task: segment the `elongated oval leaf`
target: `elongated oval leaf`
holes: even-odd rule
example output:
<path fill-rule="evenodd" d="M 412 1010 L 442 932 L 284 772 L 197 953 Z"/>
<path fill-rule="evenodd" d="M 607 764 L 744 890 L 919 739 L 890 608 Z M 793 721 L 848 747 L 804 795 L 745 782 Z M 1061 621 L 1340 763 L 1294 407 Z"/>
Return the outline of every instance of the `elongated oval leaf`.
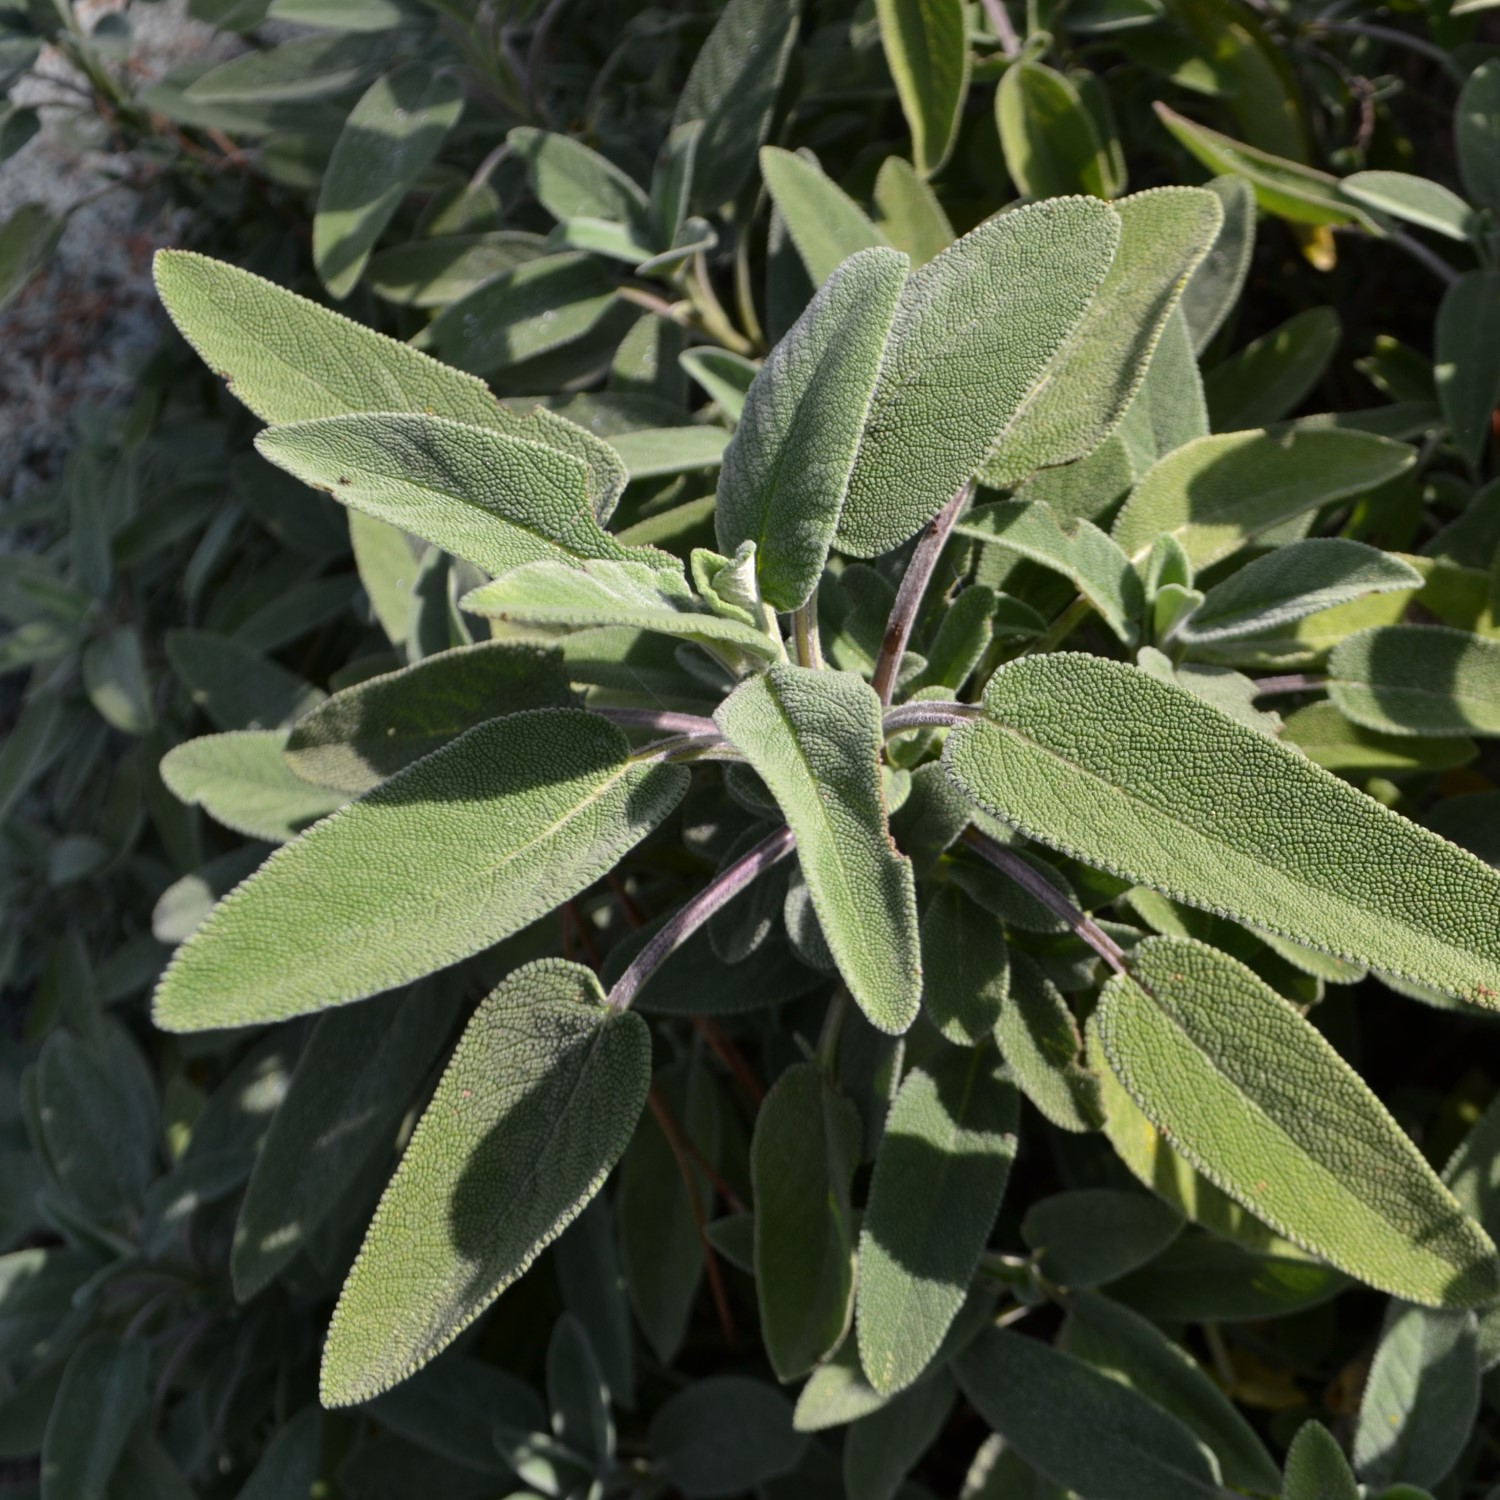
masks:
<path fill-rule="evenodd" d="M 1182 1215 L 1157 1196 L 1106 1188 L 1068 1190 L 1033 1202 L 1022 1221 L 1021 1236 L 1037 1257 L 1039 1270 L 1050 1280 L 1068 1288 L 1086 1288 L 1111 1282 L 1153 1258 L 1175 1238 L 1184 1223 Z"/>
<path fill-rule="evenodd" d="M 325 693 L 260 653 L 252 651 L 228 637 L 204 630 L 177 629 L 166 632 L 166 654 L 196 705 L 222 730 L 271 729 L 284 727 L 325 701 Z"/>
<path fill-rule="evenodd" d="M 1194 353 L 1201 356 L 1224 323 L 1243 290 L 1254 250 L 1256 207 L 1249 185 L 1240 177 L 1229 175 L 1214 178 L 1203 186 L 1219 198 L 1223 211 L 1223 224 L 1212 248 L 1189 280 L 1180 298 Z"/>
<path fill-rule="evenodd" d="M 885 246 L 885 237 L 843 189 L 830 179 L 809 153 L 795 153 L 767 145 L 760 153 L 761 172 L 814 287 L 820 287 L 845 259 L 865 249 Z"/>
<path fill-rule="evenodd" d="M 1354 961 L 1364 962 L 1481 1004 L 1500 1005 L 1499 871 L 1376 803 L 1276 741 L 1234 721 L 1190 693 L 1121 664 L 1069 653 L 1020 659 L 995 675 L 984 696 L 985 719 L 949 732 L 943 762 L 962 790 L 983 807 L 1031 836 L 1128 880 Z"/>
<path fill-rule="evenodd" d="M 681 767 L 630 763 L 628 743 L 618 729 L 581 709 L 543 709 L 482 724 L 408 768 L 280 852 L 215 908 L 206 922 L 178 949 L 156 992 L 155 1016 L 167 1030 L 193 1030 L 279 1019 L 363 998 L 457 962 L 525 926 L 599 877 L 672 810 L 684 791 L 688 773 Z"/>
<path fill-rule="evenodd" d="M 1150 938 L 1133 951 L 1131 977 L 1116 976 L 1106 985 L 1097 1014 L 1100 1038 L 1112 1066 L 1137 1104 L 1199 1170 L 1281 1233 L 1361 1280 L 1413 1302 L 1431 1306 L 1465 1306 L 1492 1299 L 1500 1289 L 1500 1260 L 1486 1234 L 1472 1221 L 1365 1084 L 1297 1011 L 1238 961 L 1191 939 Z"/>
<path fill-rule="evenodd" d="M 286 762 L 299 777 L 359 794 L 487 719 L 537 708 L 569 706 L 573 699 L 558 651 L 516 642 L 493 641 L 437 654 L 405 668 L 368 679 L 339 692 L 301 719 L 287 740 Z"/>
<path fill-rule="evenodd" d="M 1284 1500 L 1358 1500 L 1360 1493 L 1355 1477 L 1336 1440 L 1326 1427 L 1316 1420 L 1307 1420 L 1299 1429 L 1288 1451 L 1285 1468 L 1283 1490 Z"/>
<path fill-rule="evenodd" d="M 1500 271 L 1469 271 L 1457 279 L 1445 293 L 1439 308 L 1435 336 L 1435 376 L 1438 398 L 1456 448 L 1472 469 L 1477 466 L 1489 440 L 1493 413 L 1500 398 Z"/>
<path fill-rule="evenodd" d="M 927 1368 L 961 1307 L 997 1215 L 1015 1153 L 1020 1099 L 1013 1085 L 1000 1075 L 998 1054 L 982 1047 L 943 1050 L 930 1065 L 909 1072 L 891 1108 L 877 1155 L 860 1242 L 856 1321 L 861 1364 L 875 1389 L 886 1395 L 910 1386 Z"/>
<path fill-rule="evenodd" d="M 650 1448 L 663 1475 L 672 1487 L 691 1500 L 740 1495 L 748 1488 L 757 1488 L 796 1468 L 807 1440 L 792 1428 L 792 1408 L 782 1394 L 763 1382 L 731 1374 L 696 1380 L 667 1399 L 653 1415 L 649 1429 Z"/>
<path fill-rule="evenodd" d="M 313 257 L 325 285 L 336 298 L 347 297 L 359 280 L 370 253 L 409 190 L 435 157 L 463 110 L 463 93 L 456 78 L 419 63 L 408 63 L 380 76 L 364 94 L 346 119 L 323 177 L 313 224 Z"/>
<path fill-rule="evenodd" d="M 592 972 L 557 960 L 543 960 L 513 973 L 475 1012 L 383 1198 L 335 1309 L 324 1354 L 321 1387 L 324 1404 L 337 1407 L 369 1399 L 410 1375 L 445 1347 L 511 1284 L 592 1199 L 628 1142 L 645 1102 L 650 1080 L 650 1033 L 640 1017 L 608 1009 Z"/>
<path fill-rule="evenodd" d="M 1209 371 L 1204 382 L 1212 428 L 1218 432 L 1239 431 L 1268 425 L 1289 415 L 1317 384 L 1342 341 L 1342 324 L 1335 309 L 1324 307 L 1300 313 L 1255 340 Z"/>
<path fill-rule="evenodd" d="M 763 596 L 781 612 L 800 608 L 821 578 L 859 448 L 898 299 L 906 279 L 907 259 L 894 251 L 875 249 L 857 252 L 836 269 L 789 332 L 778 343 L 750 387 L 734 438 L 725 451 L 718 487 L 715 522 L 718 546 L 729 555 L 746 539 L 756 542 L 757 570 Z"/>
<path fill-rule="evenodd" d="M 649 208 L 646 196 L 638 184 L 606 158 L 569 136 L 530 127 L 519 127 L 510 131 L 506 139 L 514 155 L 525 163 L 528 179 L 541 205 L 559 221 L 585 217 L 631 227 L 648 234 Z"/>
<path fill-rule="evenodd" d="M 1500 61 L 1489 59 L 1473 70 L 1460 93 L 1454 118 L 1454 129 L 1461 179 L 1470 199 L 1494 212 L 1500 212 Z"/>
<path fill-rule="evenodd" d="M 996 118 L 1006 167 L 1020 192 L 1035 200 L 1073 193 L 1088 193 L 1101 198 L 1109 196 L 1107 159 L 1092 116 L 1070 78 L 1037 61 L 1020 61 L 1007 68 L 995 97 Z"/>
<path fill-rule="evenodd" d="M 104 1500 L 109 1493 L 109 1478 L 132 1432 L 145 1413 L 151 1348 L 144 1340 L 100 1332 L 86 1339 L 69 1355 L 47 1424 L 41 1452 L 40 1494 L 47 1500 Z"/>
<path fill-rule="evenodd" d="M 862 1127 L 855 1106 L 832 1088 L 813 1064 L 796 1064 L 782 1073 L 758 1113 L 751 1148 L 751 1171 L 754 1194 L 754 1265 L 762 1334 L 773 1369 L 783 1382 L 805 1374 L 839 1342 L 850 1324 L 854 1278 L 854 1229 L 850 1189 L 862 1142 Z"/>
<path fill-rule="evenodd" d="M 1411 467 L 1416 456 L 1409 447 L 1369 433 L 1285 428 L 1274 432 L 1261 430 L 1214 435 L 1188 442 L 1159 460 L 1142 477 L 1113 526 L 1113 537 L 1133 558 L 1144 554 L 1159 535 L 1170 534 L 1180 542 L 1195 568 L 1205 568 L 1281 525 L 1325 504 L 1373 489 Z"/>
<path fill-rule="evenodd" d="M 1083 316 L 1114 258 L 1120 235 L 1119 217 L 1104 203 L 1078 197 L 1041 203 L 989 219 L 910 275 L 902 293 L 838 531 L 840 549 L 866 558 L 890 550 L 918 532 L 997 446 Z"/>
<path fill-rule="evenodd" d="M 1452 190 L 1421 176 L 1399 171 L 1372 170 L 1357 172 L 1343 179 L 1341 186 L 1343 193 L 1367 207 L 1387 213 L 1462 242 L 1470 238 L 1474 230 L 1475 211 Z"/>
<path fill-rule="evenodd" d="M 738 687 L 715 713 L 715 721 L 770 787 L 797 838 L 799 862 L 828 945 L 857 1004 L 878 1030 L 902 1034 L 916 1017 L 922 987 L 914 882 L 910 862 L 896 851 L 889 834 L 880 772 L 882 733 L 879 701 L 869 686 L 852 674 L 777 665 Z"/>
<path fill-rule="evenodd" d="M 965 10 L 961 0 L 877 0 L 876 7 L 882 44 L 912 139 L 912 155 L 918 173 L 932 177 L 948 159 L 956 137 L 969 81 L 970 57 Z"/>
<path fill-rule="evenodd" d="M 1445 627 L 1392 625 L 1361 631 L 1340 641 L 1329 657 L 1328 692 L 1342 714 L 1355 724 L 1378 733 L 1417 736 L 1500 736 L 1500 641 Z"/>

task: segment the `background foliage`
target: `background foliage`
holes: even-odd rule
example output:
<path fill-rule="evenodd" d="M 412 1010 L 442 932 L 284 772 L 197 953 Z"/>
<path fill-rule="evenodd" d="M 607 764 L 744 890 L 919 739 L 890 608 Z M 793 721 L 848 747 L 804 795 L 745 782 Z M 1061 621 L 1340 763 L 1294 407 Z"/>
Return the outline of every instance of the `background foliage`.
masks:
<path fill-rule="evenodd" d="M 194 996 L 193 1030 L 156 1030 L 148 996 L 168 956 L 275 846 L 496 710 L 536 709 L 537 750 L 613 787 L 620 736 L 566 703 L 705 715 L 732 680 L 695 646 L 619 624 L 552 637 L 556 593 L 471 595 L 523 545 L 460 516 L 439 547 L 301 484 L 340 485 L 357 426 L 330 449 L 290 425 L 405 403 L 500 425 L 541 405 L 579 425 L 541 429 L 591 467 L 595 557 L 716 547 L 715 498 L 762 493 L 747 391 L 761 360 L 798 391 L 786 334 L 832 274 L 838 369 L 898 321 L 894 247 L 920 268 L 1000 208 L 1068 194 L 1118 201 L 1138 302 L 1097 330 L 1131 417 L 1108 435 L 1079 400 L 1012 432 L 942 554 L 905 663 L 881 649 L 914 534 L 985 455 L 885 494 L 829 403 L 804 395 L 807 455 L 841 451 L 890 534 L 844 521 L 814 611 L 829 663 L 918 702 L 969 696 L 1002 660 L 986 711 L 1012 729 L 1058 701 L 1081 727 L 1192 691 L 1211 765 L 1296 781 L 1271 737 L 1492 864 L 1500 860 L 1497 398 L 1500 394 L 1500 56 L 1486 4 L 1368 7 L 1196 0 L 629 3 L 475 4 L 467 0 L 194 0 L 193 12 L 246 37 L 245 55 L 139 89 L 119 60 L 131 7 L 86 29 L 65 0 L 0 5 L 0 70 L 10 87 L 50 44 L 73 60 L 144 201 L 191 206 L 190 245 L 484 379 L 502 407 L 367 336 L 332 383 L 289 376 L 334 326 L 183 256 L 162 266 L 162 294 L 208 364 L 168 337 L 126 407 L 87 428 L 60 482 L 3 515 L 23 547 L 0 559 L 1 656 L 14 703 L 0 762 L 4 976 L 14 1022 L 0 1055 L 0 1444 L 7 1492 L 55 1497 L 724 1494 L 895 1496 L 1485 1495 L 1500 1482 L 1500 1330 L 1486 1230 L 1500 1232 L 1500 1055 L 1492 1015 L 1441 994 L 1478 983 L 1454 951 L 1494 954 L 1496 909 L 1470 885 L 1435 903 L 1442 940 L 1416 984 L 1321 950 L 1407 963 L 1410 941 L 1359 891 L 1344 932 L 1279 939 L 1307 914 L 1255 905 L 1276 882 L 1183 833 L 1158 866 L 1136 868 L 1130 829 L 1083 827 L 1059 856 L 945 801 L 932 726 L 911 718 L 877 783 L 839 789 L 853 821 L 820 847 L 782 728 L 799 722 L 795 669 L 775 667 L 718 720 L 753 766 L 703 765 L 669 814 L 681 767 L 633 767 L 608 851 L 559 845 L 505 883 L 506 941 L 459 933 L 439 974 L 352 941 L 293 895 Z M 589 1197 L 572 1155 L 624 1150 L 607 1188 L 526 1268 L 556 1205 L 529 1202 L 487 1263 L 521 1279 L 444 1354 L 392 1389 L 426 1337 L 402 1263 L 368 1264 L 335 1323 L 360 1358 L 323 1373 L 338 1410 L 319 1405 L 319 1363 L 335 1300 L 395 1165 L 454 1147 L 417 1119 L 480 1095 L 502 1112 L 557 1084 L 500 1046 L 522 1034 L 565 1069 L 578 1106 L 543 1175 L 565 1202 Z M 800 846 L 716 914 L 597 1036 L 577 1020 L 664 919 L 779 828 L 782 804 Z M 1361 863 L 1402 878 L 1424 851 L 1342 793 L 1322 819 L 1352 854 L 1311 864 L 1353 891 Z M 671 628 L 764 653 L 763 617 L 723 556 L 692 576 L 722 607 Z M 948 733 L 953 777 L 1026 825 L 995 728 Z M 0 225 L 0 298 L 18 295 L 61 231 L 43 209 Z M 772 613 L 801 606 L 824 570 L 816 539 L 759 576 Z M 1248 1097 L 1271 1125 L 1238 1162 L 1170 1145 L 1205 1138 Z M 881 872 L 889 921 L 812 906 L 847 866 Z M 1122 786 L 1170 785 L 1185 757 L 1172 738 L 1107 762 Z M 887 848 L 858 841 L 887 804 L 925 895 L 909 913 Z M 1209 182 L 1223 212 L 1215 239 L 1180 199 L 1139 190 Z M 1058 255 L 1081 278 L 1101 213 L 1083 208 Z M 1224 880 L 1223 916 L 1180 903 L 1199 864 Z M 510 836 L 494 813 L 453 825 L 454 855 Z M 38 121 L 24 106 L 0 115 L 0 154 L 23 150 Z M 364 963 L 360 1004 L 328 1011 L 330 974 Z M 1206 252 L 1156 350 L 1135 343 Z M 906 919 L 921 923 L 922 1012 L 913 1019 Z M 495 778 L 523 759 L 514 726 L 491 734 Z M 534 480 L 569 515 L 573 459 Z M 777 516 L 748 509 L 736 532 L 778 540 Z M 1089 943 L 1056 916 L 1058 895 L 1090 914 Z M 474 494 L 508 449 L 464 459 Z M 851 685 L 849 735 L 881 733 Z M 451 1244 L 446 1202 L 416 1222 Z M 222 1002 L 265 969 L 250 1011 Z M 575 895 L 545 894 L 570 859 Z M 372 891 L 404 876 L 369 860 Z"/>

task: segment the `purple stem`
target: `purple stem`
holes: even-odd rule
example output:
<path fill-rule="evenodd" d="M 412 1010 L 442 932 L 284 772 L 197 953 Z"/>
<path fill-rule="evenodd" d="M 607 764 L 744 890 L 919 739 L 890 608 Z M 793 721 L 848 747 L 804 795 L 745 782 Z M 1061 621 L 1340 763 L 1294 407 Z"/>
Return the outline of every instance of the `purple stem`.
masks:
<path fill-rule="evenodd" d="M 1321 690 L 1326 684 L 1327 679 L 1315 675 L 1296 673 L 1263 678 L 1255 681 L 1255 697 L 1268 696 Z"/>
<path fill-rule="evenodd" d="M 1128 973 L 1125 953 L 1093 919 L 1075 907 L 1069 900 L 1018 856 L 975 827 L 971 826 L 963 832 L 962 841 L 988 862 L 1011 878 L 1050 911 L 1062 920 L 1116 972 L 1123 975 Z"/>
<path fill-rule="evenodd" d="M 980 705 L 940 701 L 918 701 L 904 704 L 885 713 L 883 723 L 884 733 L 887 737 L 909 729 L 928 726 L 951 727 L 983 716 Z"/>
<path fill-rule="evenodd" d="M 972 483 L 965 483 L 952 496 L 924 530 L 914 550 L 894 601 L 871 683 L 884 707 L 889 707 L 900 662 L 907 646 L 917 613 L 944 546 L 972 492 Z"/>
<path fill-rule="evenodd" d="M 782 826 L 755 846 L 679 909 L 649 940 L 627 967 L 609 993 L 606 1002 L 612 1009 L 623 1011 L 628 1008 L 649 978 L 692 934 L 760 875 L 792 851 L 796 841 L 789 827 Z"/>
<path fill-rule="evenodd" d="M 665 734 L 702 736 L 707 735 L 719 736 L 718 727 L 711 718 L 678 712 L 620 707 L 591 707 L 592 711 L 623 727 L 634 727 L 656 730 Z"/>

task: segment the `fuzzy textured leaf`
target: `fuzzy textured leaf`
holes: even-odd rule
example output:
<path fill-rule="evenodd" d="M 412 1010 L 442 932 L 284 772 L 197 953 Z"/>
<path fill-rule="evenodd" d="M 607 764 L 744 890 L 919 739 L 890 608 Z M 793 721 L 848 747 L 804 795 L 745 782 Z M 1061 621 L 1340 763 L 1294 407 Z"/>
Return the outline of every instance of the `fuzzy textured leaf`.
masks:
<path fill-rule="evenodd" d="M 962 0 L 875 0 L 881 40 L 912 139 L 912 154 L 917 171 L 926 178 L 934 175 L 948 158 L 958 131 L 969 79 L 970 59 L 965 10 Z"/>
<path fill-rule="evenodd" d="M 1384 734 L 1441 737 L 1500 735 L 1500 641 L 1445 627 L 1393 625 L 1363 630 L 1340 641 L 1329 656 L 1329 697 L 1343 715 L 1357 725 Z"/>

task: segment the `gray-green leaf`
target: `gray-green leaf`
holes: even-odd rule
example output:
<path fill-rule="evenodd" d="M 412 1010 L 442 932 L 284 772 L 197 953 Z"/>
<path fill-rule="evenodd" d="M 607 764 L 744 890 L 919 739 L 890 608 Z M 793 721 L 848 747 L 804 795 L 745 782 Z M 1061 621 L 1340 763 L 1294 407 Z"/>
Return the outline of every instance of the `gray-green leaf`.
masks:
<path fill-rule="evenodd" d="M 100 1332 L 83 1341 L 69 1356 L 46 1427 L 41 1454 L 40 1492 L 44 1500 L 105 1500 L 110 1476 L 120 1455 L 147 1407 L 147 1382 L 151 1352 L 146 1341 Z"/>
<path fill-rule="evenodd" d="M 1446 291 L 1439 306 L 1435 335 L 1435 377 L 1439 402 L 1455 447 L 1471 468 L 1477 468 L 1490 437 L 1493 412 L 1500 401 L 1500 271 L 1476 270 L 1464 273 Z"/>
<path fill-rule="evenodd" d="M 1447 627 L 1391 625 L 1358 632 L 1337 643 L 1329 658 L 1328 692 L 1333 703 L 1354 724 L 1385 734 L 1444 737 L 1500 735 L 1500 641 Z"/>
<path fill-rule="evenodd" d="M 1068 1190 L 1035 1201 L 1028 1210 L 1021 1224 L 1021 1236 L 1037 1257 L 1038 1269 L 1051 1281 L 1068 1288 L 1087 1288 L 1111 1282 L 1154 1257 L 1171 1242 L 1182 1228 L 1183 1216 L 1162 1199 L 1141 1193 L 1104 1188 Z"/>
<path fill-rule="evenodd" d="M 912 154 L 917 171 L 925 177 L 932 177 L 947 160 L 957 135 L 969 82 L 970 60 L 965 9 L 962 0 L 875 0 L 881 40 L 912 139 Z"/>

